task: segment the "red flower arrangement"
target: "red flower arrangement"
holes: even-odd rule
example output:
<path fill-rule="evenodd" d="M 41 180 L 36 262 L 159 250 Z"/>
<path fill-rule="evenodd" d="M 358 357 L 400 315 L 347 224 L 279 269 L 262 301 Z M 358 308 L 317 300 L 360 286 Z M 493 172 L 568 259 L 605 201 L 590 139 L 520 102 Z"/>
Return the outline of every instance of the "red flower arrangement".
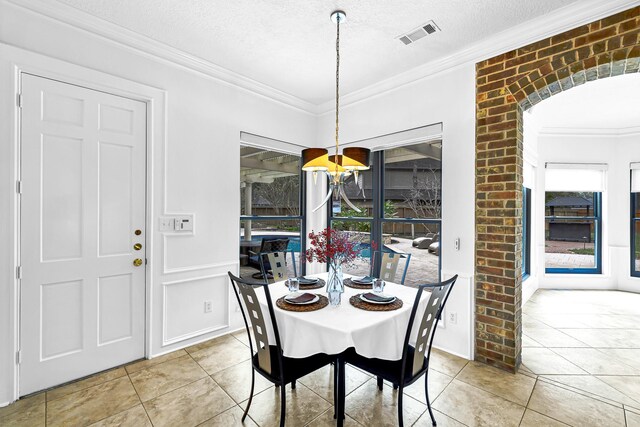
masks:
<path fill-rule="evenodd" d="M 308 262 L 332 263 L 338 265 L 345 263 L 347 264 L 353 262 L 357 257 L 359 252 L 357 247 L 359 246 L 358 242 L 350 241 L 348 234 L 328 227 L 318 233 L 312 232 L 308 234 L 311 242 L 311 248 L 306 250 L 306 258 Z"/>
<path fill-rule="evenodd" d="M 308 262 L 316 261 L 322 263 L 331 263 L 335 265 L 349 264 L 354 262 L 360 255 L 360 242 L 351 240 L 349 234 L 328 227 L 318 233 L 312 232 L 308 235 L 311 242 L 311 248 L 307 249 L 305 253 L 305 257 Z"/>

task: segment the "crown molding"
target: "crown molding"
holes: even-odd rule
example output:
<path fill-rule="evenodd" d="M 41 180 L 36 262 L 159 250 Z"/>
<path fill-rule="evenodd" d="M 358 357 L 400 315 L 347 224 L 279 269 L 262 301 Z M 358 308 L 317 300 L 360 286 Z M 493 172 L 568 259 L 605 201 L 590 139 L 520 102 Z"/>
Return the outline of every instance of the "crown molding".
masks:
<path fill-rule="evenodd" d="M 581 0 L 548 14 L 528 21 L 500 32 L 488 38 L 473 44 L 446 57 L 429 62 L 397 75 L 341 96 L 341 104 L 343 108 L 377 97 L 389 92 L 468 63 L 475 63 L 518 48 L 545 38 L 603 18 L 631 8 L 640 4 L 640 0 L 612 0 L 604 2 L 600 0 Z M 331 113 L 334 107 L 334 101 L 329 101 L 318 105 L 318 114 L 322 116 Z"/>
<path fill-rule="evenodd" d="M 573 136 L 580 137 L 619 137 L 640 135 L 640 126 L 630 126 L 632 127 L 614 128 L 595 128 L 573 127 L 543 127 L 538 132 L 538 136 L 545 137 L 569 137 Z"/>
<path fill-rule="evenodd" d="M 430 62 L 358 90 L 341 95 L 341 106 L 344 108 L 456 68 L 463 65 L 480 61 L 593 21 L 625 10 L 640 4 L 640 0 L 581 0 L 551 13 L 523 23 L 503 31 L 443 58 Z M 180 50 L 57 1 L 37 0 L 0 0 L 4 2 L 30 11 L 101 37 L 124 48 L 168 64 L 174 65 L 237 88 L 311 115 L 320 116 L 332 113 L 335 101 L 329 101 L 317 105 Z"/>
<path fill-rule="evenodd" d="M 126 49 L 138 53 L 142 53 L 155 60 L 159 59 L 168 64 L 186 69 L 230 86 L 236 87 L 251 93 L 312 115 L 317 115 L 317 106 L 302 99 L 195 56 L 110 22 L 57 1 L 35 0 L 3 0 L 4 2 L 30 11 L 101 37 Z"/>

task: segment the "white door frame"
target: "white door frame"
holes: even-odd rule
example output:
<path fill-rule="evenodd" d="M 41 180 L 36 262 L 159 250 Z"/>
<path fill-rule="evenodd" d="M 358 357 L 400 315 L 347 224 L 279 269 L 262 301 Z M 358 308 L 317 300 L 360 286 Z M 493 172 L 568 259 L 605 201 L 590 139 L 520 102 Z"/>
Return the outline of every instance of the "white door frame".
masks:
<path fill-rule="evenodd" d="M 7 110 L 10 114 L 10 120 L 0 122 L 0 139 L 12 143 L 0 148 L 0 169 L 6 167 L 12 179 L 11 183 L 0 182 L 0 196 L 12 192 L 8 222 L 10 226 L 7 246 L 0 248 L 0 257 L 5 256 L 12 268 L 7 275 L 8 292 L 0 288 L 0 306 L 3 294 L 7 296 L 7 307 L 1 306 L 0 311 L 8 310 L 10 335 L 7 340 L 6 354 L 0 354 L 0 361 L 9 356 L 14 360 L 12 371 L 4 372 L 5 368 L 0 365 L 0 378 L 13 378 L 12 390 L 6 390 L 4 384 L 0 384 L 0 405 L 16 400 L 19 396 L 19 366 L 16 355 L 19 348 L 20 318 L 20 290 L 16 272 L 20 262 L 20 205 L 15 186 L 20 173 L 20 113 L 17 100 L 23 72 L 145 102 L 147 106 L 146 181 L 146 255 L 148 260 L 145 277 L 145 357 L 150 356 L 152 333 L 152 300 L 154 263 L 157 243 L 154 237 L 154 213 L 164 200 L 160 179 L 164 173 L 164 158 L 166 139 L 166 124 L 167 92 L 163 90 L 17 48 L 0 43 L 0 92 L 12 94 L 16 96 L 5 96 L 0 107 L 0 114 Z M 0 330 L 0 342 L 5 342 L 4 331 Z M 2 162 L 2 157 L 8 160 Z"/>

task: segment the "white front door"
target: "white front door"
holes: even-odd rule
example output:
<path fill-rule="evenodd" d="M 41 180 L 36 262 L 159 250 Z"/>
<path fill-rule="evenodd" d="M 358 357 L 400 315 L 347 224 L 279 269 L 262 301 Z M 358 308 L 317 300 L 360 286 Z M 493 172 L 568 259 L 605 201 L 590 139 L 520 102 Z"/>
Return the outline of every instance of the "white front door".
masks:
<path fill-rule="evenodd" d="M 21 265 L 20 312 L 20 395 L 24 395 L 109 368 L 144 356 L 145 281 L 146 103 L 33 75 L 22 74 L 20 248 Z"/>

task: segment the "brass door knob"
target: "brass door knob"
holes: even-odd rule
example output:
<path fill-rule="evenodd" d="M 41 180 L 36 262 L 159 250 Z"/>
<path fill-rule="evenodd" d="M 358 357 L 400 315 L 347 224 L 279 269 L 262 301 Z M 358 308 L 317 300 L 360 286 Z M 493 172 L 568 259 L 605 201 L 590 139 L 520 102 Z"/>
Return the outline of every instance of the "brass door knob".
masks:
<path fill-rule="evenodd" d="M 133 247 L 134 249 L 134 250 L 138 251 L 142 249 L 142 244 L 138 243 L 136 243 L 136 245 L 135 243 Z"/>
<path fill-rule="evenodd" d="M 142 265 L 143 264 L 143 260 L 139 258 L 135 258 L 137 259 L 134 259 L 133 264 L 134 266 L 138 267 Z"/>

